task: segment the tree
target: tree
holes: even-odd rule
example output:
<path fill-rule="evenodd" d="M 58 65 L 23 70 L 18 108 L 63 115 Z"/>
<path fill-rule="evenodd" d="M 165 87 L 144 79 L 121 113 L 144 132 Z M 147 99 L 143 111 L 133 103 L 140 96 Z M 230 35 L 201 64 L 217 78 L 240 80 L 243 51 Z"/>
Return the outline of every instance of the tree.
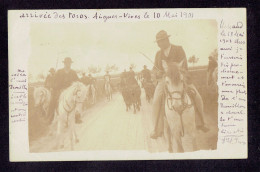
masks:
<path fill-rule="evenodd" d="M 194 54 L 193 56 L 189 57 L 188 62 L 193 64 L 193 66 L 194 68 L 194 64 L 198 62 L 199 58 L 196 58 Z"/>
<path fill-rule="evenodd" d="M 105 71 L 110 71 L 108 72 L 114 71 L 118 71 L 118 67 L 114 64 L 113 65 L 109 65 L 107 64 L 105 68 Z"/>
<path fill-rule="evenodd" d="M 91 73 L 96 74 L 100 72 L 101 70 L 102 69 L 98 66 L 94 66 L 92 65 L 88 67 L 88 72 Z"/>

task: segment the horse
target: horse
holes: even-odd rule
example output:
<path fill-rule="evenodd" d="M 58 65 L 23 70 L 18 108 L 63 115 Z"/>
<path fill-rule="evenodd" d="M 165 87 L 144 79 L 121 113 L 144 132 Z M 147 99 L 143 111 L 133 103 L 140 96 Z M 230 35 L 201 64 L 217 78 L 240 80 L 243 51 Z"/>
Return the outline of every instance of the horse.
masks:
<path fill-rule="evenodd" d="M 128 86 L 127 93 L 128 91 L 129 101 L 130 101 L 130 105 L 133 105 L 134 110 L 134 114 L 137 112 L 135 111 L 140 111 L 141 101 L 141 97 L 140 99 L 141 93 L 141 89 L 139 85 L 137 83 L 136 85 L 132 85 Z"/>
<path fill-rule="evenodd" d="M 34 107 L 38 108 L 38 107 L 43 109 L 44 115 L 46 117 L 47 117 L 50 103 L 51 99 L 51 94 L 49 90 L 47 88 L 43 87 L 36 87 L 34 90 L 33 96 L 34 98 Z"/>
<path fill-rule="evenodd" d="M 150 102 L 150 101 L 153 97 L 155 89 L 155 87 L 153 83 L 152 84 L 152 80 L 151 82 L 147 81 L 143 81 L 142 83 L 142 87 L 144 88 L 146 96 L 146 100 L 147 100 L 149 104 Z"/>
<path fill-rule="evenodd" d="M 93 97 L 92 98 L 92 104 L 95 104 L 96 102 L 96 98 L 97 94 L 96 96 L 96 90 L 94 85 L 92 84 L 87 85 L 89 86 L 89 96 Z"/>
<path fill-rule="evenodd" d="M 177 144 L 177 152 L 184 152 L 183 144 L 183 140 L 184 136 L 191 136 L 187 139 L 191 140 L 192 144 L 193 151 L 197 150 L 196 137 L 195 113 L 193 102 L 191 98 L 188 93 L 193 90 L 188 89 L 182 78 L 183 77 L 177 64 L 178 63 L 174 63 L 168 66 L 168 70 L 165 77 L 165 114 L 169 129 L 170 133 L 169 132 L 169 136 L 171 147 L 174 142 Z"/>
<path fill-rule="evenodd" d="M 82 109 L 82 105 L 85 100 L 89 94 L 89 90 L 90 85 L 86 86 L 82 83 L 77 81 L 72 83 L 69 87 L 62 91 L 62 92 L 59 98 L 58 106 L 55 112 L 55 116 L 57 124 L 57 146 L 55 146 L 59 149 L 64 147 L 64 142 L 66 134 L 69 134 L 71 149 L 72 151 L 74 148 L 73 136 L 75 137 L 75 141 L 77 142 L 79 141 L 76 134 L 75 125 L 75 117 L 76 113 L 80 113 Z"/>
<path fill-rule="evenodd" d="M 108 100 L 110 101 L 112 98 L 112 91 L 111 86 L 109 81 L 105 81 L 105 91 L 107 99 Z"/>
<path fill-rule="evenodd" d="M 134 111 L 135 114 L 137 110 L 140 111 L 141 101 L 140 97 L 141 95 L 141 89 L 139 85 L 137 84 L 131 84 L 128 79 L 125 78 L 121 79 L 120 85 L 121 93 L 125 103 L 126 107 L 126 111 L 130 110 L 133 105 Z"/>
<path fill-rule="evenodd" d="M 126 80 L 125 78 L 121 78 L 120 85 L 120 90 L 124 101 L 126 106 L 126 111 L 127 111 L 131 108 L 131 104 L 130 95 L 126 84 Z"/>

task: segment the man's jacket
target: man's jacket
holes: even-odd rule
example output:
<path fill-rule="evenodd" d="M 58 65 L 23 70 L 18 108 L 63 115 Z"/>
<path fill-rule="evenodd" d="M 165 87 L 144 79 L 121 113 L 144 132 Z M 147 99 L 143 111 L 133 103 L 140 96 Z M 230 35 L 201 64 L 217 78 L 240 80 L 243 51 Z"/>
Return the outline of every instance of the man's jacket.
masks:
<path fill-rule="evenodd" d="M 167 64 L 170 64 L 172 62 L 180 63 L 184 59 L 182 69 L 187 70 L 188 70 L 188 67 L 186 55 L 182 47 L 181 46 L 171 45 L 171 50 L 170 48 L 169 56 L 167 57 L 165 56 L 163 51 L 161 50 L 159 50 L 156 54 L 154 65 L 153 71 L 154 70 L 158 71 L 158 69 L 162 71 L 164 71 L 162 64 L 162 60 L 165 60 Z M 159 76 L 157 77 L 161 77 L 163 76 Z"/>

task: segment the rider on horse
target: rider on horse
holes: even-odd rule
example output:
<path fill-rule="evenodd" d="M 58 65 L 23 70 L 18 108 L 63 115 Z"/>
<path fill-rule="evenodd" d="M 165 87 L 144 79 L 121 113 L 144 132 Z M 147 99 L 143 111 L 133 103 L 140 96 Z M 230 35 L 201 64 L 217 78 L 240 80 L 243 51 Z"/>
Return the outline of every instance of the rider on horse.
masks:
<path fill-rule="evenodd" d="M 148 70 L 146 65 L 144 65 L 144 69 L 141 71 L 142 77 L 144 80 L 142 81 L 147 82 L 151 82 L 151 73 L 149 69 Z"/>
<path fill-rule="evenodd" d="M 109 75 L 109 71 L 106 71 L 106 75 L 105 73 L 104 78 L 106 83 L 110 84 L 111 78 L 110 73 Z"/>
<path fill-rule="evenodd" d="M 45 83 L 45 87 L 51 91 L 52 93 L 54 86 L 55 74 L 55 70 L 56 69 L 52 68 L 49 70 L 50 74 L 46 77 Z"/>
<path fill-rule="evenodd" d="M 69 87 L 72 83 L 79 80 L 79 79 L 76 73 L 72 68 L 71 70 L 71 65 L 73 62 L 70 57 L 66 57 L 63 62 L 64 64 L 64 68 L 58 70 L 55 74 L 54 85 L 52 99 L 50 105 L 49 112 L 52 117 L 54 117 L 54 112 L 58 105 L 58 100 L 62 91 Z M 81 119 L 77 119 L 77 122 L 80 123 L 82 122 Z"/>
<path fill-rule="evenodd" d="M 163 79 L 167 70 L 168 66 L 171 62 L 175 62 L 181 65 L 182 73 L 184 77 L 184 81 L 188 88 L 188 90 L 192 90 L 196 93 L 191 96 L 193 100 L 198 113 L 196 113 L 196 124 L 198 128 L 204 131 L 209 130 L 205 126 L 203 118 L 204 114 L 203 107 L 203 102 L 201 97 L 199 93 L 195 87 L 191 82 L 190 78 L 188 76 L 188 68 L 186 56 L 184 51 L 182 47 L 170 44 L 169 40 L 169 36 L 166 31 L 162 31 L 158 32 L 156 36 L 156 40 L 157 44 L 161 50 L 157 52 L 155 59 L 154 67 L 153 71 L 156 73 L 156 78 L 158 79 L 158 83 L 154 94 L 153 105 L 152 113 L 155 118 L 155 124 L 153 133 L 151 134 L 151 138 L 157 138 L 163 134 L 163 126 L 164 122 L 163 117 L 165 113 L 164 110 L 164 96 L 165 88 Z"/>
<path fill-rule="evenodd" d="M 135 73 L 132 68 L 131 66 L 130 69 L 128 73 L 127 74 L 127 84 L 131 86 L 139 85 L 138 84 L 138 83 L 135 77 Z"/>
<path fill-rule="evenodd" d="M 208 71 L 209 75 L 208 79 L 209 77 L 208 81 L 208 85 L 210 85 L 213 81 L 212 75 L 215 69 L 218 65 L 217 61 L 211 56 L 208 57 L 209 60 L 208 65 Z"/>

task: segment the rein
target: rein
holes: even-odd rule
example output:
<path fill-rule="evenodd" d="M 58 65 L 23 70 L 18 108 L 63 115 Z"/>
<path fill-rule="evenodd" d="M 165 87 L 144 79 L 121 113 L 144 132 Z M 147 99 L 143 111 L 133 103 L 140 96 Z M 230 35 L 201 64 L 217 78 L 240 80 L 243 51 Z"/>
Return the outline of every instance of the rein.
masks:
<path fill-rule="evenodd" d="M 79 101 L 74 100 L 73 103 L 73 104 L 71 107 L 68 102 L 68 101 L 63 99 L 63 102 L 65 101 L 65 103 L 63 103 L 63 105 L 64 110 L 67 112 L 67 127 L 68 125 L 68 117 L 71 112 L 75 109 L 77 104 L 80 103 L 84 103 L 84 101 L 81 102 Z M 77 89 L 75 95 L 77 95 L 77 94 L 80 90 Z M 65 105 L 68 107 L 67 109 L 65 106 Z"/>
<path fill-rule="evenodd" d="M 190 108 L 193 106 L 193 103 L 188 104 L 188 102 L 185 102 L 184 97 L 185 99 L 185 95 L 187 95 L 186 87 L 184 83 L 183 82 L 183 87 L 184 85 L 183 91 L 174 91 L 170 92 L 167 87 L 168 86 L 165 86 L 166 100 L 167 106 L 169 110 L 177 112 L 179 114 L 181 122 L 181 125 L 182 131 L 181 135 L 183 138 L 184 134 L 183 119 L 182 115 L 185 109 Z M 173 104 L 173 100 L 181 100 L 181 108 L 176 109 Z M 179 97 L 173 97 L 174 94 L 178 94 L 181 96 Z"/>

